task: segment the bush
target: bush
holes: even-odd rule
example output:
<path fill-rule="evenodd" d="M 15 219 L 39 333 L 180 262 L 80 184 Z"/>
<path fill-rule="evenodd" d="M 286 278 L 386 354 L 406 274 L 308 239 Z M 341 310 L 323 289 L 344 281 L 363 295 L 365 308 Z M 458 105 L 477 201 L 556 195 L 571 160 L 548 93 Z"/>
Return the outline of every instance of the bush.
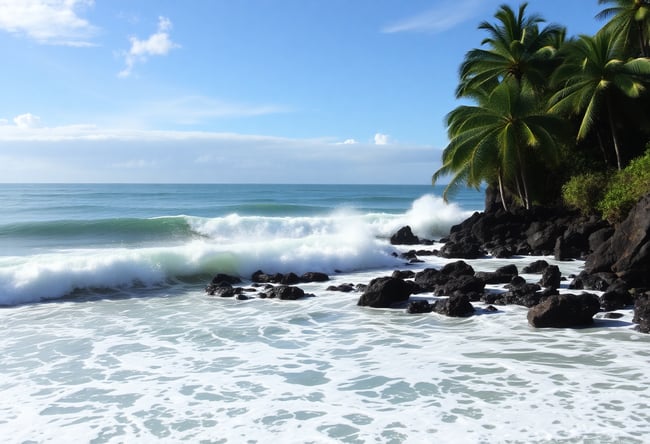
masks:
<path fill-rule="evenodd" d="M 650 193 L 650 150 L 642 156 L 635 159 L 624 169 L 613 176 L 602 199 L 597 207 L 605 218 L 611 222 L 619 222 L 624 219 L 640 198 L 649 193 Z"/>
<path fill-rule="evenodd" d="M 583 214 L 587 215 L 599 213 L 598 206 L 604 195 L 608 180 L 607 174 L 598 172 L 600 173 L 586 173 L 572 177 L 562 188 L 562 198 L 567 205 L 576 208 Z"/>

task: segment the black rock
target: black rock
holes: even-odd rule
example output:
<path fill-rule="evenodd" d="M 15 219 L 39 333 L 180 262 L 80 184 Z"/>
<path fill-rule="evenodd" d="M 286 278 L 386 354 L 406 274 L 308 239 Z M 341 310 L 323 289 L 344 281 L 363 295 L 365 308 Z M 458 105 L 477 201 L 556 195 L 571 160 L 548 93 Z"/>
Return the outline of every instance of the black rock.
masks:
<path fill-rule="evenodd" d="M 268 293 L 268 298 L 277 298 L 283 300 L 296 300 L 305 297 L 305 293 L 301 288 L 293 286 L 281 285 L 271 289 Z"/>
<path fill-rule="evenodd" d="M 609 290 L 600 296 L 600 302 L 601 306 L 604 311 L 611 311 L 621 309 L 633 304 L 634 301 L 630 292 L 624 289 L 620 289 L 616 290 Z"/>
<path fill-rule="evenodd" d="M 558 328 L 579 327 L 593 324 L 593 317 L 600 309 L 600 304 L 597 296 L 589 293 L 577 294 L 564 294 L 552 296 L 529 310 L 527 317 L 530 325 L 537 328 Z"/>
<path fill-rule="evenodd" d="M 533 274 L 540 274 L 550 265 L 544 260 L 537 260 L 522 269 L 522 273 Z"/>
<path fill-rule="evenodd" d="M 433 305 L 428 303 L 425 299 L 420 301 L 411 301 L 407 307 L 407 312 L 413 314 L 430 313 L 433 309 Z"/>
<path fill-rule="evenodd" d="M 320 272 L 306 272 L 300 276 L 300 281 L 304 283 L 315 282 L 324 282 L 329 280 L 329 276 L 327 274 Z"/>
<path fill-rule="evenodd" d="M 544 271 L 541 278 L 540 283 L 541 286 L 544 287 L 556 289 L 560 287 L 561 279 L 561 273 L 558 266 L 554 265 L 549 265 Z"/>
<path fill-rule="evenodd" d="M 407 301 L 411 293 L 411 287 L 403 280 L 390 277 L 380 277 L 372 280 L 358 301 L 358 306 L 368 306 L 378 308 L 388 308 Z"/>
<path fill-rule="evenodd" d="M 420 239 L 412 233 L 410 226 L 404 226 L 397 231 L 397 233 L 393 234 L 390 239 L 390 243 L 393 245 L 415 245 L 420 243 Z"/>
<path fill-rule="evenodd" d="M 465 317 L 473 315 L 475 311 L 467 296 L 464 295 L 460 296 L 451 296 L 448 298 L 436 301 L 433 305 L 433 311 L 440 314 L 453 317 Z"/>

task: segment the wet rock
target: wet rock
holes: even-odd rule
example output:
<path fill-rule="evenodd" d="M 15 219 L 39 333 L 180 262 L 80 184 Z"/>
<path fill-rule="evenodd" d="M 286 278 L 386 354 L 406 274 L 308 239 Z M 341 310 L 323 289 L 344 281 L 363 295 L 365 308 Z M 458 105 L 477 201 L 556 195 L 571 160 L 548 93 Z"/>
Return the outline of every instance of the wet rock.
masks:
<path fill-rule="evenodd" d="M 458 242 L 447 242 L 441 249 L 439 253 L 441 257 L 447 258 L 476 259 L 485 255 L 484 254 L 479 243 L 474 241 L 463 240 Z"/>
<path fill-rule="evenodd" d="M 466 295 L 460 295 L 458 296 L 451 296 L 448 298 L 436 301 L 433 305 L 433 311 L 446 316 L 455 317 L 467 317 L 473 315 L 475 310 L 469 299 Z"/>
<path fill-rule="evenodd" d="M 527 316 L 530 325 L 537 328 L 565 328 L 586 326 L 593 324 L 593 317 L 600 309 L 600 304 L 597 296 L 589 293 L 577 294 L 564 294 L 552 296 L 530 309 Z"/>
<path fill-rule="evenodd" d="M 645 295 L 637 298 L 635 302 L 633 322 L 638 323 L 637 330 L 643 333 L 650 333 L 650 297 L 647 296 L 649 295 Z"/>
<path fill-rule="evenodd" d="M 268 298 L 277 298 L 283 300 L 295 300 L 300 299 L 306 296 L 304 291 L 299 287 L 284 285 L 281 285 L 274 287 L 268 291 Z"/>
<path fill-rule="evenodd" d="M 234 288 L 231 284 L 222 281 L 217 284 L 211 284 L 207 286 L 205 290 L 207 294 L 211 296 L 224 297 L 233 297 L 242 293 L 242 288 L 240 287 Z"/>
<path fill-rule="evenodd" d="M 411 301 L 407 307 L 407 312 L 411 314 L 417 314 L 428 313 L 432 312 L 433 308 L 432 304 L 425 300 L 419 301 Z"/>
<path fill-rule="evenodd" d="M 541 279 L 539 283 L 543 287 L 551 288 L 556 289 L 560 287 L 561 279 L 561 273 L 558 266 L 554 265 L 549 265 L 544 271 Z"/>
<path fill-rule="evenodd" d="M 399 279 L 407 279 L 414 278 L 415 276 L 415 272 L 411 270 L 396 270 L 392 273 L 391 277 Z"/>
<path fill-rule="evenodd" d="M 378 308 L 389 308 L 407 301 L 411 293 L 411 286 L 403 280 L 390 277 L 381 277 L 371 280 L 358 302 L 358 306 L 368 306 Z"/>
<path fill-rule="evenodd" d="M 601 306 L 604 311 L 611 311 L 621 309 L 633 304 L 634 302 L 633 298 L 629 291 L 625 289 L 619 288 L 620 289 L 609 290 L 601 295 L 599 299 Z"/>
<path fill-rule="evenodd" d="M 393 245 L 415 245 L 420 243 L 420 239 L 412 233 L 410 226 L 405 226 L 401 228 L 395 233 L 391 237 L 389 242 Z"/>
<path fill-rule="evenodd" d="M 522 269 L 522 272 L 528 274 L 541 274 L 549 265 L 547 261 L 543 260 L 537 260 Z"/>
<path fill-rule="evenodd" d="M 476 277 L 481 279 L 487 284 L 502 284 L 509 283 L 513 277 L 518 276 L 518 272 L 517 267 L 513 264 L 511 264 L 500 268 L 493 272 L 477 272 L 475 275 Z"/>
<path fill-rule="evenodd" d="M 569 285 L 569 289 L 583 289 L 601 291 L 606 291 L 610 285 L 612 283 L 617 280 L 617 276 L 610 272 L 603 272 L 590 274 L 586 271 L 582 271 Z"/>
<path fill-rule="evenodd" d="M 331 286 L 327 287 L 326 291 L 332 291 L 345 292 L 345 293 L 354 291 L 355 289 L 353 285 L 349 284 L 341 284 L 337 286 Z"/>
<path fill-rule="evenodd" d="M 455 293 L 461 293 L 465 294 L 470 293 L 482 294 L 485 286 L 485 282 L 477 277 L 468 275 L 461 275 L 452 278 L 444 284 L 437 286 L 435 290 L 435 295 L 451 295 Z"/>
<path fill-rule="evenodd" d="M 300 281 L 304 283 L 317 282 L 325 282 L 329 280 L 329 276 L 325 273 L 319 272 L 306 272 L 300 276 Z"/>

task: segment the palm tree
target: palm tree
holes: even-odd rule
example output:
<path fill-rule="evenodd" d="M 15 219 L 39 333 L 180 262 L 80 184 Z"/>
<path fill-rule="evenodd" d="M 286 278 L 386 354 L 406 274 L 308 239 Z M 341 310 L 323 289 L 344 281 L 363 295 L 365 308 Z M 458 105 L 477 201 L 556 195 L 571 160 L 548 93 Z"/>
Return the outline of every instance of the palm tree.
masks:
<path fill-rule="evenodd" d="M 502 5 L 495 15 L 497 24 L 482 22 L 478 28 L 486 31 L 490 35 L 480 44 L 488 45 L 488 49 L 475 49 L 468 52 L 460 69 L 460 83 L 456 91 L 458 97 L 465 96 L 474 88 L 491 88 L 504 79 L 513 78 L 519 83 L 525 81 L 537 88 L 546 84 L 548 69 L 548 61 L 555 53 L 558 44 L 565 34 L 564 28 L 552 24 L 540 30 L 538 25 L 544 22 L 543 18 L 537 14 L 526 16 L 525 11 L 528 3 L 524 3 L 520 6 L 517 15 L 508 5 Z"/>
<path fill-rule="evenodd" d="M 638 58 L 625 61 L 621 57 L 619 41 L 613 38 L 606 32 L 601 32 L 593 37 L 581 35 L 578 40 L 568 43 L 564 46 L 565 57 L 564 62 L 553 75 L 552 82 L 559 89 L 550 99 L 551 106 L 550 111 L 582 116 L 577 136 L 578 141 L 583 140 L 593 129 L 599 117 L 606 119 L 610 130 L 616 156 L 618 169 L 621 169 L 620 145 L 616 129 L 616 111 L 614 107 L 614 99 L 620 94 L 634 98 L 639 97 L 650 74 L 650 59 Z"/>
<path fill-rule="evenodd" d="M 451 179 L 443 194 L 445 201 L 458 186 L 464 184 L 477 189 L 482 182 L 497 183 L 503 207 L 507 211 L 506 200 L 504 194 L 506 189 L 518 196 L 521 202 L 527 209 L 531 207 L 532 199 L 528 175 L 532 159 L 542 158 L 548 163 L 556 162 L 559 152 L 557 138 L 564 122 L 560 118 L 540 111 L 539 102 L 530 88 L 521 85 L 514 79 L 505 79 L 488 94 L 485 89 L 473 90 L 479 106 L 459 106 L 447 115 L 446 120 L 450 142 L 443 152 L 441 168 L 434 173 L 431 181 L 435 184 L 443 175 L 452 174 Z"/>
<path fill-rule="evenodd" d="M 599 0 L 599 4 L 613 4 L 613 6 L 607 8 L 597 14 L 596 18 L 605 20 L 611 19 L 603 28 L 603 30 L 613 34 L 618 43 L 622 45 L 625 53 L 635 57 L 650 57 L 650 0 Z"/>

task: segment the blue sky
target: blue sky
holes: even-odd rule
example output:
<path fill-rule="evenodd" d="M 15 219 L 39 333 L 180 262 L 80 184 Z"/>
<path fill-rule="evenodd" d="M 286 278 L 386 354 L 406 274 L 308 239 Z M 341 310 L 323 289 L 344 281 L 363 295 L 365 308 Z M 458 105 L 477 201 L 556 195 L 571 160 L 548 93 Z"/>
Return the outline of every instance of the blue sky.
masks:
<path fill-rule="evenodd" d="M 501 0 L 0 0 L 0 150 L 0 182 L 161 182 L 306 183 L 429 183 L 446 142 L 444 115 L 460 103 L 454 97 L 458 68 L 466 51 L 479 46 L 485 35 L 476 29 L 479 21 L 491 19 Z M 595 33 L 602 24 L 593 18 L 602 9 L 597 0 L 529 0 L 528 12 L 540 13 L 546 20 L 567 26 L 570 35 Z M 517 9 L 520 2 L 505 2 Z"/>

